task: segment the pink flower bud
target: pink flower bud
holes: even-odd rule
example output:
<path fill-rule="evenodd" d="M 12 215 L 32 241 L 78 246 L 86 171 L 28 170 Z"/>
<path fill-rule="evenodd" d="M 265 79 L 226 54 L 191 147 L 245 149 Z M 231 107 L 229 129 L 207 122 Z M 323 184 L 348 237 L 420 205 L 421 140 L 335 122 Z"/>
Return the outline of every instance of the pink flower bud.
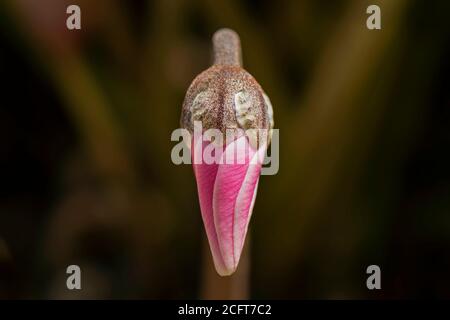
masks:
<path fill-rule="evenodd" d="M 221 29 L 213 35 L 214 53 L 214 65 L 197 76 L 187 91 L 182 110 L 181 125 L 192 133 L 197 122 L 201 123 L 202 133 L 193 136 L 192 149 L 193 167 L 197 183 L 201 212 L 216 269 L 221 276 L 232 274 L 236 269 L 240 258 L 255 200 L 260 173 L 265 152 L 270 141 L 271 130 L 273 126 L 273 112 L 269 99 L 255 79 L 241 67 L 241 53 L 239 36 L 231 29 Z M 222 139 L 207 139 L 209 129 L 214 129 L 223 135 Z M 209 149 L 213 149 L 214 163 L 201 159 Z"/>

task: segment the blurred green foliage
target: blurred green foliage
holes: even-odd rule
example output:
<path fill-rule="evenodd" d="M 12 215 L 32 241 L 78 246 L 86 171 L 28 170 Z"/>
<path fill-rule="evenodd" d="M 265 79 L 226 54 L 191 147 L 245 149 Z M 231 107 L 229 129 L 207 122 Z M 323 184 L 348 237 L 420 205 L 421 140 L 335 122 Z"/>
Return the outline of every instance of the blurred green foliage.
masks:
<path fill-rule="evenodd" d="M 275 176 L 262 176 L 251 225 L 250 288 L 251 298 L 365 298 L 450 297 L 450 195 L 449 144 L 450 140 L 449 79 L 450 29 L 446 20 L 450 7 L 448 1 L 378 0 L 382 13 L 382 31 L 367 30 L 365 9 L 372 1 L 347 0 L 327 1 L 233 1 L 202 0 L 159 1 L 77 0 L 82 12 L 82 31 L 68 31 L 65 27 L 67 0 L 8 0 L 0 10 L 0 70 L 2 77 L 2 103 L 0 122 L 2 189 L 0 204 L 0 298 L 202 298 L 202 274 L 212 271 L 210 257 L 202 254 L 203 231 L 193 174 L 190 166 L 175 166 L 170 162 L 171 132 L 177 127 L 184 93 L 194 77 L 210 65 L 210 36 L 220 27 L 231 27 L 241 35 L 245 68 L 258 80 L 273 101 L 276 128 L 280 129 L 280 172 Z M 77 263 L 83 270 L 83 291 L 76 293 L 65 290 L 65 267 Z M 379 264 L 383 273 L 381 292 L 369 292 L 365 286 L 367 265 Z"/>

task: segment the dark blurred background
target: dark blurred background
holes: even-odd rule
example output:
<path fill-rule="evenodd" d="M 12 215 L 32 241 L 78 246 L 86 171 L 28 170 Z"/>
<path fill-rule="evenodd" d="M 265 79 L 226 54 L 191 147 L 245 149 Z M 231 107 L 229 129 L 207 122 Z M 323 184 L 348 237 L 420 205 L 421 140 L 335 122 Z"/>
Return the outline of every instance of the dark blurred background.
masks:
<path fill-rule="evenodd" d="M 249 272 L 244 275 L 242 297 L 259 298 L 450 298 L 450 81 L 449 1 L 397 0 L 375 1 L 345 0 L 220 1 L 216 0 L 123 1 L 113 0 L 2 0 L 0 4 L 0 72 L 1 78 L 0 149 L 0 298 L 207 298 L 220 296 L 221 285 L 215 286 L 210 254 L 204 248 L 204 233 L 191 166 L 174 166 L 170 160 L 172 130 L 178 127 L 181 104 L 191 80 L 211 63 L 211 35 L 220 27 L 231 27 L 241 35 L 245 68 L 254 75 L 271 98 L 275 114 L 275 127 L 280 129 L 280 172 L 275 176 L 262 176 L 252 220 L 248 251 Z M 72 263 L 81 266 L 83 291 L 66 290 L 66 267 Z M 369 291 L 366 287 L 366 268 L 373 263 L 382 267 L 382 290 Z M 81 6 L 81 31 L 66 30 L 66 7 L 72 3 Z M 366 29 L 366 7 L 372 3 L 381 6 L 382 30 Z"/>

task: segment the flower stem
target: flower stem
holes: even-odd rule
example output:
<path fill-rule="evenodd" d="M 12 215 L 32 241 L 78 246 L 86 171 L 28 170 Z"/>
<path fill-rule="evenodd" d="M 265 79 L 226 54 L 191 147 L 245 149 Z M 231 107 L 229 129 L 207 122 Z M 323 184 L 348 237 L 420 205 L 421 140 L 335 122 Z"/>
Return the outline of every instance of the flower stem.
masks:
<path fill-rule="evenodd" d="M 240 39 L 237 33 L 230 29 L 224 28 L 215 32 L 213 39 L 214 60 L 214 64 L 226 65 L 242 66 L 242 57 Z"/>
<path fill-rule="evenodd" d="M 248 230 L 246 243 L 244 247 L 239 265 L 235 273 L 230 276 L 221 277 L 217 273 L 212 262 L 210 250 L 206 237 L 204 237 L 203 246 L 203 264 L 201 296 L 203 299 L 218 300 L 236 300 L 249 299 L 249 295 L 250 283 L 249 279 L 250 263 L 250 243 L 249 239 L 250 233 Z"/>

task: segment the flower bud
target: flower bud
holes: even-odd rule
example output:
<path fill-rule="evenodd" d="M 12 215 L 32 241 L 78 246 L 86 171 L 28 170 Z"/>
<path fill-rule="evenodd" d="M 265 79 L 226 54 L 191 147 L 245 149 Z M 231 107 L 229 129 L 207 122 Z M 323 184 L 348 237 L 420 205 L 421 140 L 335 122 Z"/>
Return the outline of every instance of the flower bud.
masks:
<path fill-rule="evenodd" d="M 195 135 L 191 144 L 194 171 L 197 183 L 201 212 L 216 269 L 221 276 L 232 274 L 236 269 L 239 261 L 253 208 L 264 155 L 269 142 L 273 125 L 273 110 L 269 99 L 255 79 L 247 71 L 242 68 L 240 42 L 238 35 L 230 29 L 221 29 L 213 35 L 214 57 L 214 64 L 195 78 L 187 91 L 182 109 L 181 125 Z M 214 151 L 214 163 L 201 161 L 206 151 L 210 150 L 215 141 L 216 145 Z M 206 138 L 210 129 L 217 129 L 225 138 L 212 141 Z M 199 135 L 195 134 L 196 123 L 201 123 L 202 131 Z M 230 140 L 229 132 L 237 132 Z"/>

